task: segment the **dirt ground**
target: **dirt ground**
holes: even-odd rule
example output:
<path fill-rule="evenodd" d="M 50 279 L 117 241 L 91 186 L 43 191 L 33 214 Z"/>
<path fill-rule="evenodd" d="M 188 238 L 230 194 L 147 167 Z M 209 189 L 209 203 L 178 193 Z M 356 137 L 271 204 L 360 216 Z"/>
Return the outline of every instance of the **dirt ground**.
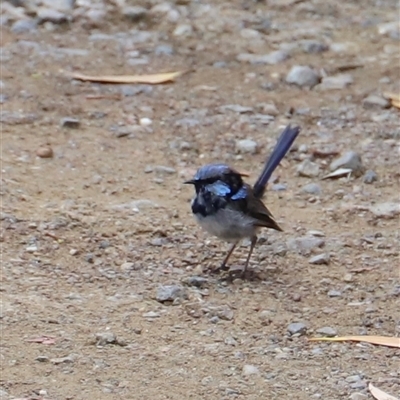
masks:
<path fill-rule="evenodd" d="M 154 19 L 133 25 L 112 12 L 100 28 L 93 29 L 77 21 L 67 25 L 40 25 L 34 33 L 13 33 L 7 25 L 2 27 L 1 182 L 2 205 L 1 378 L 2 398 L 59 399 L 372 399 L 367 388 L 369 381 L 394 396 L 400 393 L 400 349 L 354 343 L 309 342 L 319 329 L 329 327 L 339 335 L 399 335 L 399 218 L 393 214 L 381 219 L 369 211 L 372 205 L 399 201 L 399 110 L 362 103 L 368 95 L 399 91 L 399 40 L 379 32 L 378 26 L 396 18 L 396 1 L 332 2 L 215 2 L 215 11 L 193 17 L 194 30 L 189 37 L 174 35 L 170 22 Z M 263 231 L 250 265 L 257 271 L 257 280 L 247 281 L 207 275 L 203 270 L 218 265 L 229 246 L 207 235 L 196 224 L 189 209 L 193 189 L 182 184 L 205 162 L 223 161 L 250 173 L 249 182 L 254 182 L 281 129 L 290 122 L 303 128 L 294 148 L 275 173 L 275 184 L 287 190 L 268 189 L 266 202 L 285 232 Z M 79 82 L 68 78 L 69 71 L 97 75 L 151 73 L 183 70 L 190 71 L 167 85 L 116 86 Z M 347 43 L 344 50 L 309 52 L 293 48 L 288 59 L 273 66 L 236 61 L 239 53 L 264 54 L 311 37 L 326 43 Z M 299 88 L 284 81 L 292 65 L 309 65 L 323 75 L 351 74 L 354 82 L 337 90 Z M 363 176 L 334 180 L 321 180 L 329 171 L 329 163 L 350 149 L 359 152 L 365 167 L 377 173 L 377 181 L 366 185 Z M 320 168 L 318 176 L 308 178 L 297 175 L 297 166 L 315 152 L 328 154 L 312 159 Z M 258 37 L 249 30 L 257 15 L 268 14 L 276 27 Z M 168 284 L 184 288 L 174 303 L 157 301 L 157 290 Z M 251 138 L 260 146 L 257 154 L 237 154 L 236 140 Z M 148 58 L 148 63 L 129 66 L 124 53 L 137 50 Z M 308 236 L 319 242 L 310 249 L 293 249 L 289 244 Z M 248 249 L 246 242 L 230 259 L 233 266 L 243 265 Z M 128 41 L 133 29 L 152 33 L 148 40 Z M 36 152 L 47 144 L 53 149 L 53 158 L 39 158 Z M 310 257 L 323 253 L 329 256 L 328 264 L 310 264 Z M 302 188 L 311 182 L 320 186 L 320 194 L 306 194 Z M 291 336 L 288 325 L 303 322 L 307 329 Z M 171 45 L 174 51 L 169 55 L 154 51 L 159 44 Z M 62 125 L 63 117 L 79 120 L 71 129 Z M 269 123 L 261 123 L 256 114 L 274 114 Z M 100 39 L 102 34 L 127 40 Z M 188 10 L 198 3 L 182 2 Z"/>

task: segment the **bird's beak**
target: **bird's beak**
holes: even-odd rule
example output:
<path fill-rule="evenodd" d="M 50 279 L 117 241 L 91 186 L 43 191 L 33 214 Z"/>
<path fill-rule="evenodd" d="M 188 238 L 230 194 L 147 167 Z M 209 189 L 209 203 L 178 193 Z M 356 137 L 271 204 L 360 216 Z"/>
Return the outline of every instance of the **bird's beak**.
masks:
<path fill-rule="evenodd" d="M 182 183 L 186 184 L 194 184 L 195 182 L 195 180 L 191 179 L 193 180 L 189 180 Z"/>

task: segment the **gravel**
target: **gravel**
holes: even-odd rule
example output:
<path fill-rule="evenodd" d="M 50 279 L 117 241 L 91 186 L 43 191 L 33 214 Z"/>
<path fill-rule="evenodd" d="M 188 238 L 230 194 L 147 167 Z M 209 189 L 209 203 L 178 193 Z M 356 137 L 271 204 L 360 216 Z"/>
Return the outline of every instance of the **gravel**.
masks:
<path fill-rule="evenodd" d="M 307 66 L 301 66 L 297 65 L 292 67 L 292 68 L 286 77 L 286 82 L 290 84 L 294 84 L 301 87 L 309 87 L 311 88 L 318 84 L 320 80 L 320 76 L 311 68 Z"/>

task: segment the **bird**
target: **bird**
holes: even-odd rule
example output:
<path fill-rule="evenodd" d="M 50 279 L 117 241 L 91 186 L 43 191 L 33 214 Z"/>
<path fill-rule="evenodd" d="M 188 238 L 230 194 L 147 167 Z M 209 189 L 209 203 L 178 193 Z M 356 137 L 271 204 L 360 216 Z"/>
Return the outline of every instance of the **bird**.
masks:
<path fill-rule="evenodd" d="M 242 174 L 233 168 L 223 163 L 208 164 L 199 168 L 192 179 L 183 183 L 195 186 L 195 195 L 191 202 L 191 210 L 200 226 L 208 233 L 232 244 L 221 265 L 213 270 L 214 273 L 230 270 L 227 266 L 228 261 L 235 248 L 242 239 L 250 238 L 250 248 L 240 277 L 245 278 L 251 256 L 258 239 L 257 234 L 261 228 L 267 228 L 279 231 L 284 231 L 278 224 L 269 210 L 262 200 L 269 180 L 274 171 L 291 147 L 300 132 L 300 127 L 288 125 L 282 132 L 272 152 L 266 161 L 263 170 L 253 186 L 244 182 Z"/>

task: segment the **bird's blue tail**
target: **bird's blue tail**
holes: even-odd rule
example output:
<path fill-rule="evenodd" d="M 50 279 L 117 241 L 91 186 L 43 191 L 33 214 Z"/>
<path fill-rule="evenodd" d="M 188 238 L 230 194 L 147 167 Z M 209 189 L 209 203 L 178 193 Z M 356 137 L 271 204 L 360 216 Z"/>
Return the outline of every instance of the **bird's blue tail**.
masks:
<path fill-rule="evenodd" d="M 297 126 L 292 128 L 289 124 L 284 130 L 279 138 L 275 147 L 270 156 L 267 160 L 263 171 L 258 179 L 254 185 L 253 190 L 255 197 L 260 198 L 263 196 L 268 182 L 272 174 L 283 158 L 289 150 L 298 135 L 300 131 L 300 127 Z"/>

